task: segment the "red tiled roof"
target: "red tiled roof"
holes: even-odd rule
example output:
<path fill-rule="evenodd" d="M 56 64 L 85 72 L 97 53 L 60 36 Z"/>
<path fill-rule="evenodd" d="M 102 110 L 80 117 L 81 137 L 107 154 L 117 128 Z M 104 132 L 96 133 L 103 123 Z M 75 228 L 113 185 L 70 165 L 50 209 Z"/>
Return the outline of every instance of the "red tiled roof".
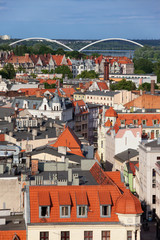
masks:
<path fill-rule="evenodd" d="M 45 192 L 40 192 L 38 193 L 39 205 L 42 206 L 50 206 L 51 205 L 49 192 L 43 191 Z"/>
<path fill-rule="evenodd" d="M 59 199 L 59 205 L 63 206 L 64 205 L 71 205 L 71 200 L 70 195 L 68 191 L 63 191 L 62 193 L 62 191 L 58 193 Z"/>
<path fill-rule="evenodd" d="M 76 204 L 79 205 L 88 205 L 88 201 L 86 191 L 82 191 L 80 192 L 76 192 Z"/>
<path fill-rule="evenodd" d="M 63 65 L 62 64 L 62 62 L 64 55 L 52 55 L 53 60 L 55 61 L 57 66 Z"/>
<path fill-rule="evenodd" d="M 106 123 L 103 125 L 106 127 L 111 127 L 112 125 L 111 121 L 108 119 Z"/>
<path fill-rule="evenodd" d="M 110 108 L 106 110 L 105 115 L 107 117 L 117 117 L 117 114 L 115 110 L 111 107 Z"/>
<path fill-rule="evenodd" d="M 98 193 L 99 197 L 100 205 L 112 205 L 111 197 L 109 192 L 107 191 L 99 191 Z"/>
<path fill-rule="evenodd" d="M 117 201 L 116 206 L 116 211 L 117 213 L 126 214 L 141 214 L 143 212 L 141 206 L 140 201 L 131 193 L 129 189 L 126 189 L 123 195 L 121 196 L 120 197 Z"/>
<path fill-rule="evenodd" d="M 135 107 L 149 109 L 160 109 L 160 96 L 153 95 L 149 95 L 145 94 L 141 96 L 140 96 L 133 100 L 125 104 L 124 106 L 127 108 Z"/>
<path fill-rule="evenodd" d="M 67 127 L 58 138 L 54 144 L 51 144 L 51 146 L 56 147 L 61 147 L 59 146 L 67 147 L 71 150 L 70 153 L 84 157 L 81 150 L 81 143 L 80 141 L 73 131 L 70 127 Z"/>
<path fill-rule="evenodd" d="M 41 218 L 39 218 L 39 210 L 38 197 L 37 197 L 39 192 L 47 191 L 49 192 L 51 197 L 51 201 L 53 204 L 50 209 L 50 216 L 49 218 L 45 218 L 45 222 L 48 223 L 63 223 L 94 222 L 119 222 L 118 216 L 115 213 L 116 202 L 117 200 L 121 195 L 120 191 L 113 185 L 108 185 L 102 186 L 98 185 L 88 186 L 55 186 L 52 185 L 48 186 L 31 186 L 29 187 L 30 199 L 30 219 L 31 223 L 39 223 L 41 222 Z M 100 211 L 99 192 L 109 192 L 111 196 L 112 202 L 111 213 L 111 217 L 107 218 L 104 218 L 100 216 Z M 87 193 L 87 194 L 89 205 L 89 211 L 87 212 L 87 216 L 88 217 L 84 218 L 77 217 L 77 211 L 76 194 L 80 195 L 82 191 Z M 61 218 L 60 215 L 60 211 L 59 194 L 61 194 L 65 199 L 65 195 L 62 194 L 66 192 L 70 195 L 71 203 L 72 203 L 71 214 L 69 218 Z"/>
<path fill-rule="evenodd" d="M 108 90 L 109 89 L 107 83 L 105 82 L 97 82 L 98 88 L 99 86 L 100 91 L 104 90 Z"/>
<path fill-rule="evenodd" d="M 19 230 L 13 229 L 15 230 L 9 230 L 9 229 L 6 231 L 0 231 L 0 239 L 5 240 L 14 240 L 14 237 L 17 236 L 19 240 L 26 240 L 26 230 Z"/>
<path fill-rule="evenodd" d="M 113 185 L 113 181 L 107 176 L 99 165 L 98 163 L 95 163 L 90 170 L 91 173 L 93 177 L 94 177 L 98 184 L 103 185 Z"/>
<path fill-rule="evenodd" d="M 146 126 L 153 126 L 153 120 L 157 120 L 158 121 L 157 125 L 158 124 L 160 123 L 160 113 L 137 113 L 139 114 L 135 113 L 122 113 L 124 114 L 118 113 L 118 117 L 116 121 L 116 124 L 117 122 L 118 126 L 121 126 L 121 120 L 124 120 L 125 121 L 125 125 L 135 124 L 133 122 L 133 120 L 137 120 L 137 125 L 141 125 L 142 124 L 142 120 L 146 120 Z"/>

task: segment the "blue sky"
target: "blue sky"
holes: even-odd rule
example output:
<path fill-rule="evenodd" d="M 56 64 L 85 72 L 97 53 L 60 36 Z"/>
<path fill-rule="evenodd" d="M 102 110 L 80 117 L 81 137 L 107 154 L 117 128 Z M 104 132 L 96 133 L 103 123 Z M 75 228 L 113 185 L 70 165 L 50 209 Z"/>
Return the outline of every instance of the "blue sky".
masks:
<path fill-rule="evenodd" d="M 40 37 L 45 37 L 55 39 L 99 39 L 113 37 L 118 37 L 130 39 L 160 39 L 160 0 L 0 0 L 0 35 L 8 34 L 13 38 Z"/>

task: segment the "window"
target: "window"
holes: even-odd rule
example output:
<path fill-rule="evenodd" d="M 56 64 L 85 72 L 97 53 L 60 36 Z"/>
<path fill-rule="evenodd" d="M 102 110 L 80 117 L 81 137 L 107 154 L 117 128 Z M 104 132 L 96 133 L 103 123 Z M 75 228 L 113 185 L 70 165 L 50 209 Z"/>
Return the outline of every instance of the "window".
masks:
<path fill-rule="evenodd" d="M 39 209 L 39 217 L 42 218 L 49 218 L 50 216 L 50 207 L 48 206 L 40 206 Z"/>
<path fill-rule="evenodd" d="M 70 206 L 60 206 L 60 217 L 64 218 L 67 217 L 65 218 L 70 217 Z"/>
<path fill-rule="evenodd" d="M 156 195 L 152 195 L 152 204 L 156 204 Z"/>
<path fill-rule="evenodd" d="M 93 231 L 84 231 L 84 240 L 92 240 L 93 238 Z"/>
<path fill-rule="evenodd" d="M 157 124 L 157 120 L 153 120 L 153 124 L 156 125 Z"/>
<path fill-rule="evenodd" d="M 122 125 L 125 124 L 125 120 L 121 120 L 121 123 Z"/>
<path fill-rule="evenodd" d="M 133 120 L 133 124 L 136 125 L 138 124 L 138 120 Z"/>
<path fill-rule="evenodd" d="M 101 161 L 103 161 L 103 153 L 101 153 Z"/>
<path fill-rule="evenodd" d="M 101 141 L 101 148 L 103 148 L 103 141 Z"/>
<path fill-rule="evenodd" d="M 132 240 L 132 231 L 127 231 L 127 240 Z"/>
<path fill-rule="evenodd" d="M 70 238 L 70 236 L 69 231 L 62 231 L 61 234 L 61 240 L 69 240 Z"/>
<path fill-rule="evenodd" d="M 146 125 L 146 120 L 142 120 L 142 125 Z"/>
<path fill-rule="evenodd" d="M 111 213 L 111 206 L 109 205 L 101 205 L 100 208 L 100 213 L 101 217 L 110 217 Z"/>
<path fill-rule="evenodd" d="M 102 236 L 101 240 L 110 240 L 110 231 L 102 231 Z"/>
<path fill-rule="evenodd" d="M 87 206 L 77 206 L 77 217 L 87 217 Z"/>
<path fill-rule="evenodd" d="M 40 240 L 49 240 L 49 232 L 40 232 Z"/>

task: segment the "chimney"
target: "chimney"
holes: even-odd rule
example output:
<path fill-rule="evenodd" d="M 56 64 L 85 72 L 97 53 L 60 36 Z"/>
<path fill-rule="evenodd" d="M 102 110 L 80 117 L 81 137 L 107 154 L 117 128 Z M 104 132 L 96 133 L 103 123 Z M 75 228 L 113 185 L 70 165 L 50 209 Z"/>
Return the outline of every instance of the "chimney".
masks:
<path fill-rule="evenodd" d="M 36 97 L 41 97 L 41 94 L 39 89 L 37 90 L 36 91 Z"/>
<path fill-rule="evenodd" d="M 33 176 L 34 175 L 37 173 L 38 173 L 38 159 L 34 159 L 36 160 L 32 160 L 31 172 Z"/>
<path fill-rule="evenodd" d="M 72 168 L 69 168 L 68 171 L 68 182 L 72 182 Z"/>
<path fill-rule="evenodd" d="M 109 81 L 109 64 L 105 59 L 104 66 L 104 81 Z"/>
<path fill-rule="evenodd" d="M 155 80 L 151 80 L 151 94 L 154 95 L 155 93 Z"/>

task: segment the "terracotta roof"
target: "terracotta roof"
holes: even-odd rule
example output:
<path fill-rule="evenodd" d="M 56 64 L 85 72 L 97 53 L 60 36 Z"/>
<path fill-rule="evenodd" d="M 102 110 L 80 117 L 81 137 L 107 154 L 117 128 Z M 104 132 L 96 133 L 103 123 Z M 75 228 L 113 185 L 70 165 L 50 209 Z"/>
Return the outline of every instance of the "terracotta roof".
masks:
<path fill-rule="evenodd" d="M 106 110 L 105 115 L 107 117 L 117 117 L 118 116 L 116 111 L 111 107 L 110 108 Z"/>
<path fill-rule="evenodd" d="M 24 240 L 28 239 L 26 237 L 26 230 L 15 230 L 17 229 L 13 230 L 9 230 L 9 229 L 6 231 L 0 231 L 0 239 L 7 240 L 12 240 L 17 239 L 17 238 L 15 238 L 16 235 L 18 238 L 18 239 L 19 240 Z"/>
<path fill-rule="evenodd" d="M 39 205 L 42 206 L 50 206 L 51 205 L 49 192 L 45 192 L 47 191 L 43 192 L 39 192 L 38 197 L 39 201 Z"/>
<path fill-rule="evenodd" d="M 160 109 L 160 96 L 153 95 L 149 95 L 145 94 L 141 96 L 140 96 L 133 100 L 125 104 L 124 106 L 129 109 L 129 108 L 134 107 L 140 108 L 153 109 Z"/>
<path fill-rule="evenodd" d="M 112 205 L 112 202 L 110 194 L 108 191 L 99 191 L 98 193 L 99 197 L 100 205 Z"/>
<path fill-rule="evenodd" d="M 99 165 L 98 163 L 95 163 L 90 170 L 91 173 L 93 177 L 94 177 L 98 184 L 103 185 L 113 185 L 113 181 L 107 176 L 103 170 Z"/>
<path fill-rule="evenodd" d="M 126 189 L 123 195 L 121 196 L 120 197 L 117 201 L 116 206 L 116 211 L 117 213 L 126 214 L 141 214 L 143 211 L 142 210 L 140 201 L 131 193 L 129 189 Z"/>
<path fill-rule="evenodd" d="M 121 126 L 121 120 L 124 120 L 125 121 L 125 125 L 128 125 L 133 124 L 134 126 L 134 124 L 133 120 L 137 120 L 137 124 L 136 125 L 140 125 L 142 124 L 142 120 L 146 120 L 146 126 L 153 126 L 153 120 L 157 120 L 157 124 L 159 124 L 160 122 L 160 113 L 142 113 L 144 114 L 140 113 L 122 113 L 124 114 L 118 113 L 118 118 L 116 120 L 117 125 L 120 126 Z"/>
<path fill-rule="evenodd" d="M 59 200 L 59 205 L 63 206 L 64 205 L 71 205 L 71 200 L 69 192 L 64 190 L 65 191 L 62 191 L 58 192 Z"/>
<path fill-rule="evenodd" d="M 97 82 L 98 88 L 99 86 L 100 91 L 104 90 L 108 90 L 109 89 L 107 83 L 105 82 Z"/>
<path fill-rule="evenodd" d="M 64 55 L 52 55 L 52 57 L 56 64 L 58 66 L 62 65 L 62 61 L 64 57 Z"/>
<path fill-rule="evenodd" d="M 76 204 L 79 205 L 88 205 L 88 202 L 87 195 L 86 191 L 83 191 L 83 189 L 80 193 L 79 191 L 77 192 L 76 193 Z"/>
<path fill-rule="evenodd" d="M 103 125 L 106 127 L 111 127 L 112 125 L 111 121 L 108 119 L 106 123 Z"/>
<path fill-rule="evenodd" d="M 58 138 L 54 144 L 51 144 L 51 146 L 56 147 L 61 147 L 59 146 L 67 147 L 71 150 L 70 153 L 84 157 L 81 150 L 81 143 L 80 141 L 71 128 L 67 126 L 65 129 Z"/>
<path fill-rule="evenodd" d="M 102 186 L 98 185 L 90 186 L 84 185 L 86 186 L 55 186 L 51 185 L 49 186 L 29 186 L 30 202 L 30 219 L 31 223 L 40 223 L 42 220 L 42 218 L 39 218 L 39 214 L 38 193 L 40 192 L 47 191 L 50 193 L 51 199 L 52 204 L 50 208 L 50 217 L 45 219 L 45 223 L 76 223 L 81 222 L 85 223 L 90 222 L 119 222 L 118 216 L 115 214 L 116 200 L 122 195 L 114 185 L 108 185 Z M 100 217 L 100 207 L 99 192 L 109 192 L 112 200 L 111 217 L 106 218 Z M 82 192 L 86 192 L 89 204 L 89 210 L 87 213 L 87 217 L 83 218 L 77 217 L 77 210 L 76 193 L 79 196 Z M 72 204 L 70 217 L 66 218 L 60 218 L 60 209 L 59 194 L 63 195 L 63 194 L 67 192 L 69 194 Z M 103 202 L 104 199 L 100 200 Z M 65 194 L 64 196 L 63 198 L 65 198 Z M 64 202 L 61 203 L 64 204 Z"/>
<path fill-rule="evenodd" d="M 142 128 L 137 127 L 138 128 L 132 128 L 126 129 L 128 128 L 122 129 L 121 129 L 118 131 L 116 136 L 114 137 L 118 138 L 122 138 L 124 134 L 128 131 L 132 132 L 132 134 L 136 137 L 137 136 L 137 132 L 139 132 L 141 137 L 141 132 L 142 134 L 141 129 Z"/>

